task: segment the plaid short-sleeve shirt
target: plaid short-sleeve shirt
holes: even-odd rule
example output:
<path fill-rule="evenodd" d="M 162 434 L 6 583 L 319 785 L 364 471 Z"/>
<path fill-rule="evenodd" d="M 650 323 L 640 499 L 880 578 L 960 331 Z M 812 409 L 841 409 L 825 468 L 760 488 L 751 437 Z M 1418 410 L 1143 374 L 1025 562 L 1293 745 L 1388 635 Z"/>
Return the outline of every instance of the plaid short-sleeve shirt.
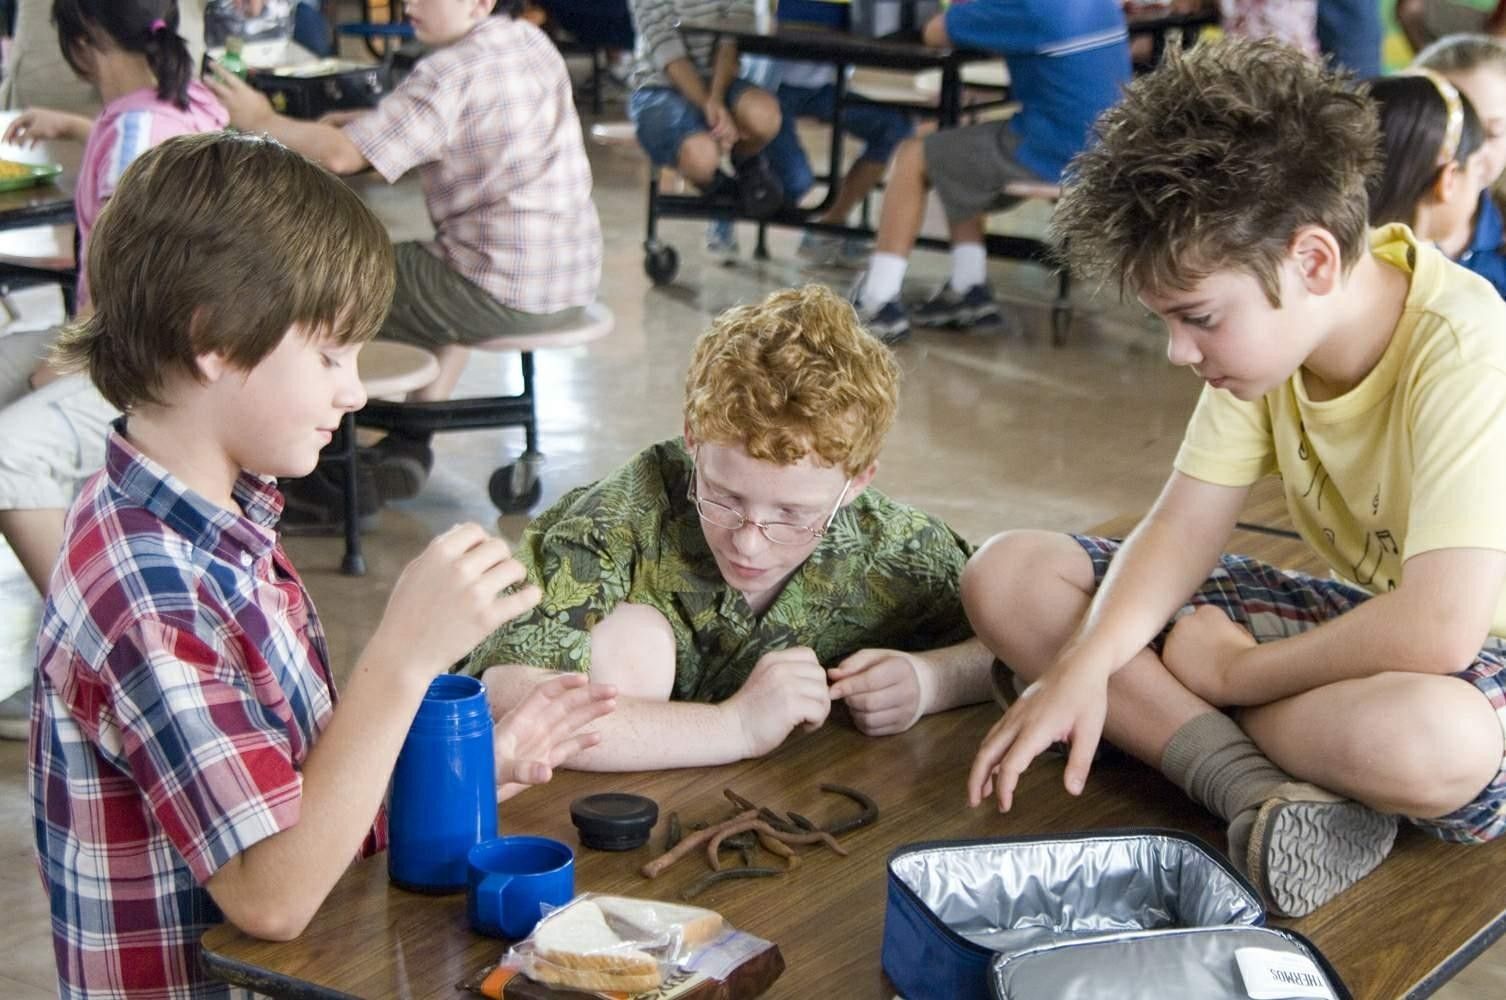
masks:
<path fill-rule="evenodd" d="M 411 169 L 419 169 L 427 209 L 438 234 L 428 248 L 460 274 L 505 306 L 542 315 L 592 303 L 600 283 L 603 241 L 592 197 L 592 179 L 567 69 L 555 45 L 532 24 L 500 15 L 486 18 L 459 40 L 424 57 L 406 79 L 371 112 L 344 126 L 345 134 L 383 177 L 391 183 Z"/>
<path fill-rule="evenodd" d="M 68 515 L 64 552 L 54 573 L 39 637 L 29 768 L 40 871 L 50 902 L 61 997 L 199 998 L 244 995 L 209 980 L 199 966 L 199 937 L 223 918 L 203 885 L 227 860 L 298 822 L 302 763 L 332 713 L 335 699 L 322 630 L 307 593 L 278 543 L 274 528 L 282 500 L 271 483 L 244 473 L 233 491 L 244 517 L 209 503 L 131 445 L 120 422 L 109 438 L 105 468 L 88 481 Z M 380 849 L 385 822 L 379 814 L 362 854 Z"/>
<path fill-rule="evenodd" d="M 920 652 L 955 644 L 972 636 L 960 598 L 960 575 L 972 548 L 941 521 L 868 488 L 839 512 L 826 536 L 763 613 L 755 616 L 744 597 L 723 580 L 704 536 L 696 510 L 687 497 L 693 464 L 679 438 L 650 447 L 621 469 L 597 483 L 571 492 L 529 524 L 517 553 L 544 594 L 533 612 L 500 628 L 472 653 L 468 669 L 475 673 L 498 663 L 583 672 L 590 669 L 590 630 L 623 601 L 653 607 L 666 617 L 677 643 L 673 699 L 718 703 L 738 692 L 763 653 L 794 646 L 810 646 L 827 667 L 863 648 L 889 648 Z"/>

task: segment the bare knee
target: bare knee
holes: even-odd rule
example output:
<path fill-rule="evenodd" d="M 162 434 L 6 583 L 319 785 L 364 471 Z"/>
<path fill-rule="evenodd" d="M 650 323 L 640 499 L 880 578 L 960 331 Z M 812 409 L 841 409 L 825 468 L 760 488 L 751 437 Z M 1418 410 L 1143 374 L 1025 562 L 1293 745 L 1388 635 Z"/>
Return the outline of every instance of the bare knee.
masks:
<path fill-rule="evenodd" d="M 698 132 L 684 139 L 680 145 L 677 168 L 680 174 L 696 185 L 703 187 L 709 183 L 719 169 L 721 158 L 721 149 L 708 133 Z"/>
<path fill-rule="evenodd" d="M 1349 727 L 1353 737 L 1340 750 L 1340 765 L 1355 775 L 1357 788 L 1374 788 L 1367 801 L 1378 808 L 1415 817 L 1439 817 L 1472 802 L 1500 770 L 1503 754 L 1502 726 L 1488 700 L 1471 684 L 1455 678 L 1390 672 L 1369 678 L 1353 700 L 1353 719 L 1361 724 Z"/>
<path fill-rule="evenodd" d="M 621 696 L 662 702 L 669 700 L 675 679 L 676 645 L 673 631 L 664 615 L 656 609 L 645 605 L 622 603 L 593 628 L 590 636 L 592 664 L 590 673 L 593 682 L 614 684 Z"/>
<path fill-rule="evenodd" d="M 750 143 L 761 147 L 771 141 L 779 131 L 782 121 L 782 114 L 778 102 L 767 92 L 757 89 L 747 89 L 739 98 L 732 110 L 740 131 Z"/>
<path fill-rule="evenodd" d="M 1002 533 L 986 541 L 967 562 L 961 577 L 961 594 L 964 608 L 976 633 L 991 650 L 1021 675 L 1033 680 L 1032 663 L 1035 657 L 1018 655 L 1016 634 L 1040 628 L 1046 622 L 1080 613 L 1080 600 L 1094 588 L 1092 564 L 1080 546 L 1065 534 L 1033 530 L 1016 530 Z M 1078 600 L 1070 608 L 1063 606 L 1061 587 L 1042 586 L 1043 581 L 1065 582 Z"/>
<path fill-rule="evenodd" d="M 919 182 L 923 184 L 926 176 L 926 165 L 923 137 L 914 136 L 903 141 L 899 146 L 894 156 L 891 183 Z"/>

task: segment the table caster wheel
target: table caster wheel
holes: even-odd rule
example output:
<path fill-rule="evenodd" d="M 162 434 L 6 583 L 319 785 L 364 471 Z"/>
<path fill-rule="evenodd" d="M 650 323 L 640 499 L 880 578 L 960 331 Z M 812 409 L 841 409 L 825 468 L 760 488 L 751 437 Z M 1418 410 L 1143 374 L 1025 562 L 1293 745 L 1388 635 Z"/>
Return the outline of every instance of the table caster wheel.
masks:
<path fill-rule="evenodd" d="M 518 513 L 527 511 L 539 502 L 542 492 L 542 482 L 536 473 L 525 473 L 518 463 L 509 463 L 495 471 L 489 480 L 488 489 L 490 498 L 496 507 L 504 513 Z M 526 481 L 518 483 L 519 478 Z"/>
<path fill-rule="evenodd" d="M 644 261 L 644 267 L 647 275 L 656 286 L 666 285 L 673 281 L 678 272 L 679 260 L 677 251 L 671 246 L 660 245 L 647 250 Z"/>

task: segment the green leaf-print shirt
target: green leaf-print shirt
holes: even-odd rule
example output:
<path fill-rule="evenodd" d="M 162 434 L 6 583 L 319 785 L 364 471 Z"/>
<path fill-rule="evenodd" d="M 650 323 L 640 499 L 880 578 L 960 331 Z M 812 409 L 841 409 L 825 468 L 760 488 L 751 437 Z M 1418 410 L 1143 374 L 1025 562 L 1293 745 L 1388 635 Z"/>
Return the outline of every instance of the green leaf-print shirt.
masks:
<path fill-rule="evenodd" d="M 590 669 L 590 630 L 623 601 L 656 608 L 673 629 L 677 652 L 673 699 L 718 703 L 738 691 L 763 653 L 804 644 L 813 648 L 822 665 L 830 667 L 858 649 L 875 648 L 925 651 L 958 643 L 972 636 L 960 600 L 959 579 L 972 547 L 939 520 L 868 488 L 839 513 L 829 532 L 762 615 L 754 615 L 742 595 L 722 580 L 687 493 L 693 461 L 679 438 L 648 447 L 620 470 L 595 484 L 569 492 L 528 526 L 517 554 L 543 592 L 541 603 L 527 616 L 501 627 L 473 652 L 466 670 L 476 674 L 490 665 L 514 663 L 555 670 L 584 672 Z"/>

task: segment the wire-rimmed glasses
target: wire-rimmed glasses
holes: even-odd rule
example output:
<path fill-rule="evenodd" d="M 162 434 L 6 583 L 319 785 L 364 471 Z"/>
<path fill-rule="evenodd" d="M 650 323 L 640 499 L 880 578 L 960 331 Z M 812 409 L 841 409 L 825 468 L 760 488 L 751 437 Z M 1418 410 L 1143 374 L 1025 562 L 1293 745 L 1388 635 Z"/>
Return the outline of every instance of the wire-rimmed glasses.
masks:
<path fill-rule="evenodd" d="M 705 521 L 719 527 L 734 531 L 752 523 L 770 543 L 785 545 L 800 545 L 821 540 L 830 528 L 851 486 L 851 476 L 847 479 L 827 518 L 821 527 L 778 521 L 761 522 L 750 519 L 740 510 L 716 501 L 700 497 L 697 490 L 698 476 L 698 448 L 693 460 L 693 469 L 686 496 L 694 505 L 700 517 Z"/>

